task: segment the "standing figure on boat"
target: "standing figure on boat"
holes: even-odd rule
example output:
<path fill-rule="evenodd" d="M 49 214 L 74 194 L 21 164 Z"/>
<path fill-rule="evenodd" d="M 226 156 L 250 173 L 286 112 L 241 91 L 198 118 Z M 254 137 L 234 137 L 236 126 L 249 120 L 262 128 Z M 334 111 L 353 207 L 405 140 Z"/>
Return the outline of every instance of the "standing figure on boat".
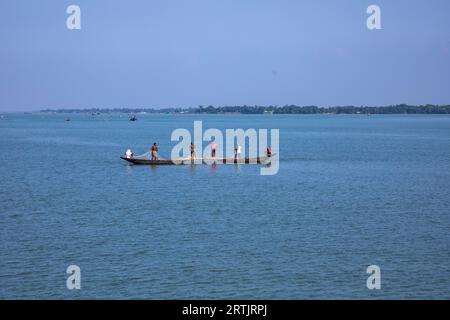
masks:
<path fill-rule="evenodd" d="M 195 144 L 191 142 L 190 147 L 191 160 L 192 159 L 196 158 L 195 157 L 195 152 L 196 148 Z"/>
<path fill-rule="evenodd" d="M 239 159 L 242 151 L 241 147 L 238 143 L 236 150 L 236 159 Z"/>
<path fill-rule="evenodd" d="M 156 143 L 156 142 L 152 145 L 151 150 L 151 160 L 157 160 L 158 158 L 158 147 Z"/>
<path fill-rule="evenodd" d="M 211 142 L 211 157 L 215 157 L 216 155 L 217 144 L 214 140 L 214 142 Z"/>

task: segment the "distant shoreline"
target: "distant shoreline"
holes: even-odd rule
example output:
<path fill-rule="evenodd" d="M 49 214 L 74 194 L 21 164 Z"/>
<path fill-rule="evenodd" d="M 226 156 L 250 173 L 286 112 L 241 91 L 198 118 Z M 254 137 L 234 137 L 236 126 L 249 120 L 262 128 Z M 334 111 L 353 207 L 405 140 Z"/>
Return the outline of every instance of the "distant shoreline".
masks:
<path fill-rule="evenodd" d="M 351 106 L 321 107 L 315 106 L 304 106 L 288 105 L 280 107 L 276 106 L 231 106 L 217 107 L 211 106 L 205 107 L 201 106 L 194 108 L 166 108 L 162 109 L 144 108 L 97 108 L 75 109 L 47 109 L 38 111 L 42 113 L 72 113 L 93 114 L 91 115 L 102 114 L 122 113 L 131 114 L 225 114 L 305 114 L 322 114 L 326 115 L 343 114 L 363 114 L 367 115 L 376 114 L 450 114 L 450 105 L 412 105 L 400 104 L 402 105 L 383 106 L 377 107 L 359 106 L 361 107 Z"/>

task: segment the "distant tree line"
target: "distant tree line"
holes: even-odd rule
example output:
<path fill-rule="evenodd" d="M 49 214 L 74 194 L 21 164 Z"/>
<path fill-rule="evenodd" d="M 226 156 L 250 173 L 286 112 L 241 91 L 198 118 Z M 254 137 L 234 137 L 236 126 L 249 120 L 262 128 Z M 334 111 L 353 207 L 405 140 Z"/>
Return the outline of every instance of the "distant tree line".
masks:
<path fill-rule="evenodd" d="M 230 114 L 234 113 L 241 114 L 450 114 L 450 105 L 413 105 L 401 104 L 398 105 L 374 107 L 364 106 L 341 106 L 329 107 L 307 106 L 287 105 L 279 107 L 277 106 L 249 106 L 245 105 L 241 106 L 222 106 L 218 107 L 210 106 L 201 106 L 194 108 L 165 108 L 161 109 L 147 108 L 115 108 L 111 109 L 107 108 L 71 109 L 45 109 L 40 112 L 75 113 L 89 113 L 93 114 L 108 113 L 149 113 L 158 114 L 162 113 L 173 114 Z"/>

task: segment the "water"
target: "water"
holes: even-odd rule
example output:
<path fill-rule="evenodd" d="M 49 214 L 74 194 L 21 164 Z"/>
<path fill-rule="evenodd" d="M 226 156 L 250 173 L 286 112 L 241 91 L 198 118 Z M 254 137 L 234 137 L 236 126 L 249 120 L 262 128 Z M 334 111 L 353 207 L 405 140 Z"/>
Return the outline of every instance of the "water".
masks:
<path fill-rule="evenodd" d="M 65 122 L 66 115 L 20 115 L 8 114 L 0 122 L 0 176 L 2 183 L 0 198 L 0 298 L 63 299 L 95 298 L 100 299 L 138 298 L 147 299 L 382 299 L 450 299 L 450 215 L 450 116 L 239 116 L 145 115 L 133 123 L 125 116 L 70 115 L 72 121 Z M 178 127 L 192 129 L 194 120 L 203 120 L 203 128 L 280 128 L 280 172 L 274 176 L 259 176 L 259 166 L 184 166 L 152 167 L 128 165 L 118 157 L 130 146 L 136 153 L 145 153 L 153 142 L 158 142 L 162 156 L 170 156 L 170 133 Z M 67 290 L 65 270 L 71 263 L 81 267 L 81 290 Z M 373 264 L 381 266 L 382 290 L 368 290 L 366 268 Z"/>

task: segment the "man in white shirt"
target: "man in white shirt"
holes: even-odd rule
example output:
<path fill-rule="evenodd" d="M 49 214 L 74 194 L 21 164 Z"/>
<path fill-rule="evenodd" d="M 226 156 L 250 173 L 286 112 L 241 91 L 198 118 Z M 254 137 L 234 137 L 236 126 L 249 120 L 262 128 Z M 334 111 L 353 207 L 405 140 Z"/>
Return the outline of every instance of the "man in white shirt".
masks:
<path fill-rule="evenodd" d="M 133 155 L 133 151 L 132 153 L 131 149 L 127 149 L 126 154 L 126 156 L 129 160 Z"/>
<path fill-rule="evenodd" d="M 241 151 L 241 146 L 239 145 L 238 144 L 237 149 L 236 156 L 238 160 L 240 157 L 241 153 L 242 149 Z"/>

